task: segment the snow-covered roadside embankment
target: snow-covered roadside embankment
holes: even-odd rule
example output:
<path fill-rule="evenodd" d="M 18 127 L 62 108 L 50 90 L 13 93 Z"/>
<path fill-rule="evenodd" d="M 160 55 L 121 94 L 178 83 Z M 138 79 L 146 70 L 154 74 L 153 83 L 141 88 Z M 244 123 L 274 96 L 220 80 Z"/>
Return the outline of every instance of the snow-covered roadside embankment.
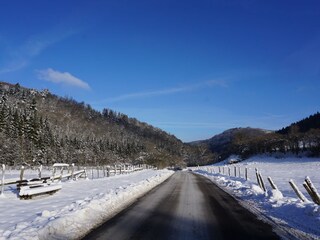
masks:
<path fill-rule="evenodd" d="M 249 167 L 254 166 L 250 173 L 254 173 L 253 168 L 257 167 L 264 170 L 266 176 L 271 176 L 276 179 L 280 191 L 273 190 L 268 185 L 266 194 L 255 181 L 254 177 L 247 181 L 243 178 L 228 176 L 228 172 L 224 175 L 218 173 L 216 166 L 207 166 L 201 169 L 193 169 L 197 173 L 203 175 L 211 180 L 223 189 L 232 195 L 236 196 L 242 205 L 259 216 L 261 218 L 265 220 L 270 219 L 280 228 L 298 239 L 320 239 L 320 207 L 311 201 L 303 202 L 296 197 L 293 191 L 290 187 L 288 182 L 292 177 L 297 183 L 301 183 L 301 176 L 310 175 L 312 179 L 317 179 L 318 173 L 318 162 L 305 159 L 303 160 L 299 159 L 292 161 L 275 159 L 264 159 L 260 161 L 254 159 L 240 163 L 236 166 Z M 303 165 L 309 162 L 309 167 Z M 212 169 L 215 168 L 215 173 Z"/>
<path fill-rule="evenodd" d="M 125 184 L 119 187 L 109 189 L 105 192 L 99 193 L 93 196 L 84 198 L 83 200 L 78 200 L 60 209 L 50 210 L 52 211 L 44 210 L 31 223 L 25 222 L 17 224 L 14 231 L 7 237 L 2 239 L 76 239 L 82 237 L 92 229 L 99 225 L 119 212 L 135 201 L 137 199 L 164 181 L 173 174 L 174 171 L 162 170 L 156 172 L 153 176 L 135 183 Z M 84 196 L 80 189 L 79 194 Z"/>

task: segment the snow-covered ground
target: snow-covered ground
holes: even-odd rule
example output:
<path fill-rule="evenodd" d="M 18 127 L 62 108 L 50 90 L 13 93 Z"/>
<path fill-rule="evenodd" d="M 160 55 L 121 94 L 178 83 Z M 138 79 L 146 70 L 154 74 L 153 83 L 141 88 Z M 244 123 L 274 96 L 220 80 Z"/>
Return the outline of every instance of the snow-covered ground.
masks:
<path fill-rule="evenodd" d="M 107 178 L 91 179 L 80 179 L 77 181 L 71 181 L 62 182 L 62 189 L 53 195 L 43 196 L 30 200 L 21 200 L 17 197 L 16 186 L 5 186 L 4 196 L 0 196 L 0 239 L 74 239 L 78 238 L 86 233 L 91 229 L 100 224 L 105 220 L 113 216 L 137 199 L 172 175 L 174 171 L 164 170 L 144 170 L 126 175 L 119 175 Z M 9 178 L 19 176 L 19 171 L 11 171 L 7 174 Z M 25 175 L 35 177 L 38 172 L 26 172 Z"/>
<path fill-rule="evenodd" d="M 306 176 L 309 176 L 317 189 L 320 190 L 320 159 L 308 158 L 286 158 L 280 159 L 272 157 L 258 156 L 249 159 L 245 161 L 229 165 L 226 161 L 213 165 L 192 169 L 196 172 L 209 178 L 223 189 L 233 195 L 239 200 L 241 204 L 260 216 L 262 219 L 271 220 L 277 224 L 279 228 L 290 234 L 293 234 L 298 239 L 320 239 L 320 206 L 312 202 L 311 199 L 302 185 Z M 309 199 L 309 202 L 301 202 L 289 184 L 289 179 L 293 179 L 296 184 L 304 195 Z M 256 167 L 259 170 L 265 182 L 267 189 L 267 193 L 263 192 L 257 183 L 255 172 Z M 277 186 L 279 191 L 272 190 L 267 179 L 269 175 Z M 245 168 L 248 168 L 248 182 L 244 178 Z M 236 165 L 236 178 L 234 171 Z M 240 178 L 239 175 L 239 167 L 240 169 Z M 228 166 L 230 169 L 230 177 Z"/>

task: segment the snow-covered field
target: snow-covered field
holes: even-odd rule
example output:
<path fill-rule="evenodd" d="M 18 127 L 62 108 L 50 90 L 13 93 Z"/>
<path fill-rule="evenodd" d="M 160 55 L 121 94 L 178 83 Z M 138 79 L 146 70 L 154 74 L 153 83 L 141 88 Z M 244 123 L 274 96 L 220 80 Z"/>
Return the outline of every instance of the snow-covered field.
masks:
<path fill-rule="evenodd" d="M 21 200 L 17 197 L 16 186 L 6 186 L 3 196 L 0 197 L 0 239 L 75 239 L 81 237 L 91 229 L 100 224 L 105 220 L 113 216 L 147 192 L 165 180 L 174 173 L 173 171 L 165 170 L 144 170 L 126 175 L 119 175 L 107 178 L 91 179 L 80 179 L 77 181 L 71 181 L 62 182 L 62 189 L 53 195 L 43 196 L 30 200 Z M 8 178 L 18 176 L 18 171 L 8 172 Z M 34 174 L 34 178 L 37 172 L 29 173 L 29 175 Z"/>
<path fill-rule="evenodd" d="M 267 221 L 272 220 L 279 228 L 288 233 L 294 235 L 298 239 L 320 239 L 320 206 L 312 202 L 310 197 L 306 192 L 302 185 L 306 176 L 309 176 L 319 193 L 320 187 L 320 159 L 308 158 L 285 158 L 281 159 L 263 156 L 257 156 L 236 164 L 228 165 L 224 162 L 209 166 L 194 168 L 194 171 L 209 178 L 223 189 L 236 197 L 240 202 L 244 206 Z M 309 202 L 301 202 L 289 184 L 289 179 L 293 179 L 296 184 L 303 193 L 309 200 Z M 263 192 L 257 183 L 255 172 L 255 167 L 261 172 L 267 188 L 267 193 Z M 269 175 L 277 186 L 280 192 L 272 190 L 267 179 Z M 247 168 L 249 180 L 247 182 L 244 178 L 245 167 Z M 238 177 L 234 177 L 234 166 L 237 167 L 236 173 Z M 230 177 L 228 167 L 230 167 Z M 239 175 L 239 166 L 240 168 L 240 178 Z M 221 173 L 219 174 L 219 165 Z"/>

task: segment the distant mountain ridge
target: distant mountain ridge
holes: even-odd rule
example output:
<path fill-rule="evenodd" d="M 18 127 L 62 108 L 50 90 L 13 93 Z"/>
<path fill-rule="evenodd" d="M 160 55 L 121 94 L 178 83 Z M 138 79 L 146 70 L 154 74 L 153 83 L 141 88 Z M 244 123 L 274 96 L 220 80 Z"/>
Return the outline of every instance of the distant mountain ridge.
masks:
<path fill-rule="evenodd" d="M 249 127 L 245 128 L 235 128 L 229 129 L 225 131 L 220 134 L 216 135 L 209 139 L 200 141 L 192 142 L 189 144 L 194 145 L 202 145 L 207 147 L 209 151 L 216 153 L 219 157 L 219 159 L 223 159 L 227 157 L 232 154 L 231 150 L 232 152 L 231 146 L 234 140 L 241 135 L 241 137 L 245 138 L 249 138 L 254 137 L 263 136 L 269 133 L 272 133 L 273 131 L 255 128 L 252 128 Z"/>
<path fill-rule="evenodd" d="M 202 148 L 213 154 L 214 157 L 212 161 L 214 162 L 222 160 L 232 155 L 238 155 L 244 159 L 257 154 L 270 154 L 275 153 L 284 154 L 288 153 L 293 154 L 304 154 L 310 156 L 320 156 L 320 113 L 318 112 L 302 120 L 292 124 L 277 131 L 273 131 L 254 128 L 235 128 L 227 130 L 220 134 L 216 135 L 209 139 L 190 143 L 190 145 Z"/>

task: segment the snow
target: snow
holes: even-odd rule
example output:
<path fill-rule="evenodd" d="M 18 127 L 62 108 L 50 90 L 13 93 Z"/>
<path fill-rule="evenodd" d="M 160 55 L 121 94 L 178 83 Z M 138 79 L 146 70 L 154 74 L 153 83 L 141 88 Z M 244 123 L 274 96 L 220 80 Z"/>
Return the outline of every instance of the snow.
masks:
<path fill-rule="evenodd" d="M 137 199 L 172 175 L 174 171 L 164 170 L 144 170 L 130 174 L 94 179 L 80 179 L 77 181 L 66 181 L 61 183 L 62 189 L 53 195 L 48 195 L 35 198 L 31 200 L 20 200 L 17 196 L 16 186 L 11 185 L 5 187 L 4 195 L 0 197 L 0 210 L 1 214 L 0 223 L 0 239 L 77 239 L 116 214 L 132 203 Z M 19 171 L 12 171 L 7 173 L 8 177 L 12 178 L 19 175 Z M 37 171 L 30 172 L 26 171 L 25 174 L 32 177 L 37 175 Z M 50 175 L 49 171 L 47 174 L 42 175 Z"/>
<path fill-rule="evenodd" d="M 289 239 L 295 238 L 298 239 L 320 239 L 320 206 L 314 203 L 302 185 L 306 177 L 309 176 L 316 188 L 320 189 L 320 180 L 319 176 L 320 168 L 320 158 L 294 158 L 294 157 L 279 159 L 279 158 L 263 156 L 257 156 L 235 164 L 227 164 L 229 160 L 209 166 L 197 168 L 193 168 L 194 172 L 206 176 L 223 189 L 234 196 L 245 207 L 256 214 L 262 219 L 268 222 L 276 223 L 277 227 L 282 230 L 282 235 L 289 235 Z M 293 179 L 301 192 L 307 197 L 308 201 L 304 202 L 299 199 L 289 184 L 289 179 Z M 264 180 L 268 192 L 264 192 L 257 183 L 255 172 L 256 167 L 261 174 Z M 267 176 L 270 176 L 279 190 L 273 190 L 267 180 Z M 248 181 L 245 180 L 245 168 L 248 168 Z M 236 167 L 236 174 L 236 178 L 234 174 L 234 167 Z M 224 175 L 221 173 L 224 167 Z M 229 167 L 231 175 L 229 176 Z M 239 175 L 239 167 L 240 169 L 240 178 Z M 219 166 L 221 172 L 219 174 Z"/>

